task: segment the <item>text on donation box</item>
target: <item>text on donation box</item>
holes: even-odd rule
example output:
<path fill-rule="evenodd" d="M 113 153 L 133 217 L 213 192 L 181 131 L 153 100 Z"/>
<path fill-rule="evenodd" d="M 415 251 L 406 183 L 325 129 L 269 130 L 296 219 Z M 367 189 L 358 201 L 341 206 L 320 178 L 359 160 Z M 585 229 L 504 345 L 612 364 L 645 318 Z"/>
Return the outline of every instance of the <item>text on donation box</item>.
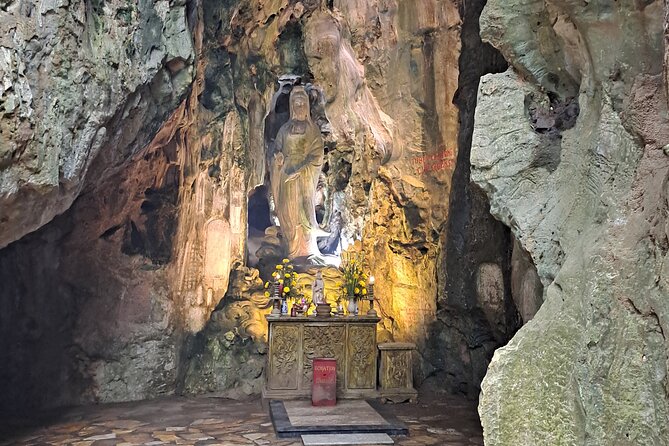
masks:
<path fill-rule="evenodd" d="M 313 360 L 313 373 L 312 396 L 312 405 L 317 406 L 328 406 L 336 404 L 336 359 L 329 359 L 317 358 Z"/>

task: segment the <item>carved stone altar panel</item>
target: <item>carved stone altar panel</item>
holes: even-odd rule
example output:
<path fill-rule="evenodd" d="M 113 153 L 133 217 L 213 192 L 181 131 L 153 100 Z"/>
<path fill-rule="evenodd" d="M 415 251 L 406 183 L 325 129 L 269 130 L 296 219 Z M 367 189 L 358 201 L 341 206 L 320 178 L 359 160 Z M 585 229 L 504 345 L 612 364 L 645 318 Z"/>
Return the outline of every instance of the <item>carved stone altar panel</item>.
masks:
<path fill-rule="evenodd" d="M 417 392 L 413 387 L 412 358 L 412 352 L 415 348 L 415 344 L 405 343 L 387 343 L 379 344 L 379 349 L 381 354 L 380 359 L 379 379 L 381 396 L 384 401 L 392 401 L 397 403 L 409 400 L 413 402 L 417 402 Z"/>
<path fill-rule="evenodd" d="M 376 387 L 376 360 L 377 356 L 376 335 L 376 329 L 375 325 L 352 325 L 348 327 L 347 346 L 347 352 L 348 356 L 347 361 L 348 366 L 347 375 L 347 387 L 351 389 L 372 389 Z"/>
<path fill-rule="evenodd" d="M 313 377 L 312 366 L 314 358 L 335 358 L 337 361 L 337 388 L 341 390 L 344 386 L 345 368 L 344 364 L 345 352 L 345 346 L 344 342 L 346 331 L 344 325 L 315 326 L 311 325 L 304 326 L 303 341 L 303 356 L 302 389 L 310 389 Z"/>
<path fill-rule="evenodd" d="M 409 388 L 413 387 L 411 373 L 411 350 L 399 351 L 389 351 L 385 353 L 386 366 L 382 370 L 382 374 L 381 378 L 382 384 L 382 388 Z"/>
<path fill-rule="evenodd" d="M 295 324 L 282 324 L 272 327 L 270 334 L 270 347 L 274 353 L 270 357 L 269 378 L 268 383 L 270 389 L 281 390 L 298 390 L 299 363 L 298 359 L 300 348 L 300 326 Z"/>

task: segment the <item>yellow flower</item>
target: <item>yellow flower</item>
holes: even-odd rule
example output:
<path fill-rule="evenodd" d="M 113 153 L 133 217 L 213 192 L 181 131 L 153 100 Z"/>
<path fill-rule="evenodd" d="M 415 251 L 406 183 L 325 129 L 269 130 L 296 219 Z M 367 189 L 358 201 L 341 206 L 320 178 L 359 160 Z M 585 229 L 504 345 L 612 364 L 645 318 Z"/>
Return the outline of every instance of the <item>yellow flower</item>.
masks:
<path fill-rule="evenodd" d="M 285 292 L 283 293 L 288 293 L 290 292 L 290 288 L 288 287 L 284 287 L 283 291 Z"/>
<path fill-rule="evenodd" d="M 360 290 L 360 289 L 356 287 L 354 290 L 355 295 L 356 294 L 359 294 Z"/>
<path fill-rule="evenodd" d="M 264 288 L 267 288 L 265 289 L 269 288 L 269 282 L 265 282 Z"/>
<path fill-rule="evenodd" d="M 289 278 L 290 277 L 290 273 L 285 273 L 284 277 L 287 278 Z"/>
<path fill-rule="evenodd" d="M 291 270 L 294 268 L 292 264 L 288 264 L 290 265 L 287 265 L 287 268 Z"/>
<path fill-rule="evenodd" d="M 294 279 L 291 283 L 292 286 L 296 286 L 297 284 L 297 283 Z"/>
<path fill-rule="evenodd" d="M 270 295 L 269 291 L 267 291 L 264 293 L 265 297 L 270 297 Z"/>
<path fill-rule="evenodd" d="M 289 263 L 289 259 L 285 258 L 281 261 L 285 264 Z"/>
<path fill-rule="evenodd" d="M 272 275 L 273 278 L 275 278 L 279 275 L 278 274 L 277 272 L 273 272 Z"/>
<path fill-rule="evenodd" d="M 365 281 L 360 281 L 359 284 L 361 287 L 365 287 L 366 284 Z"/>
<path fill-rule="evenodd" d="M 283 269 L 283 265 L 276 265 L 276 269 L 278 270 L 282 270 Z"/>
<path fill-rule="evenodd" d="M 284 282 L 284 280 L 283 279 L 279 279 L 279 284 L 283 284 Z"/>
<path fill-rule="evenodd" d="M 367 295 L 367 290 L 368 289 L 364 288 L 362 290 L 362 295 Z"/>

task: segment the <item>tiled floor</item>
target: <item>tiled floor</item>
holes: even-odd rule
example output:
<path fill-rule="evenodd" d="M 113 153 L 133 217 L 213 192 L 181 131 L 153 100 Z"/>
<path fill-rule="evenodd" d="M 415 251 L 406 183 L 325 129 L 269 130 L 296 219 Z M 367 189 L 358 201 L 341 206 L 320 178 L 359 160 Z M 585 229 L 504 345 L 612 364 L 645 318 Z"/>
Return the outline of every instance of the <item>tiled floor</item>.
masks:
<path fill-rule="evenodd" d="M 0 445 L 72 445 L 81 446 L 174 444 L 179 445 L 214 445 L 237 446 L 245 445 L 298 446 L 302 444 L 299 439 L 280 440 L 275 437 L 267 408 L 263 408 L 260 399 L 242 402 L 208 397 L 188 398 L 170 397 L 150 401 L 83 407 L 51 414 L 45 414 L 40 422 L 31 426 L 24 420 L 0 421 Z M 483 445 L 481 430 L 476 413 L 475 403 L 450 396 L 437 397 L 433 396 L 428 400 L 424 396 L 417 405 L 405 404 L 393 405 L 388 408 L 410 428 L 410 437 L 394 437 L 396 444 L 403 446 L 422 446 L 426 445 L 449 446 Z"/>

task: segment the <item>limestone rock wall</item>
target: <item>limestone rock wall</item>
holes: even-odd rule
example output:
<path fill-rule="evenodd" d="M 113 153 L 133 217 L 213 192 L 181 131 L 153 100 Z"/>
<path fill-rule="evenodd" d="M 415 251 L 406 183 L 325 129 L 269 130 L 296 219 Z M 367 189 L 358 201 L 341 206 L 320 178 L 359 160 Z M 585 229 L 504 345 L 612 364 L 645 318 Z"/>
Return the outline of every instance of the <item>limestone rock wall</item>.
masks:
<path fill-rule="evenodd" d="M 665 49 L 664 58 L 665 88 L 665 94 L 669 99 L 669 3 L 665 0 L 664 5 L 665 18 L 664 21 L 664 45 Z"/>
<path fill-rule="evenodd" d="M 452 99 L 458 86 L 458 60 L 460 52 L 460 14 L 454 3 L 424 1 L 411 5 L 406 2 L 379 2 L 361 7 L 360 3 L 338 2 L 342 16 L 348 18 L 352 46 L 362 63 L 369 90 L 389 119 L 392 134 L 393 153 L 388 162 L 381 165 L 367 149 L 360 150 L 353 145 L 351 181 L 345 193 L 347 231 L 344 235 L 354 239 L 360 239 L 372 272 L 377 279 L 375 290 L 384 338 L 418 343 L 420 358 L 416 372 L 419 383 L 432 372 L 434 359 L 429 357 L 426 344 L 437 315 L 437 258 L 442 249 L 440 235 L 445 232 L 449 211 L 448 196 L 457 153 L 458 111 Z M 376 23 L 376 35 L 368 31 L 369 23 Z M 335 101 L 331 113 L 338 114 Z"/>
<path fill-rule="evenodd" d="M 181 312 L 179 302 L 172 301 L 165 267 L 172 259 L 180 174 L 173 151 L 149 149 L 149 143 L 187 94 L 193 79 L 196 47 L 194 5 L 181 1 L 137 2 L 37 2 L 9 0 L 0 7 L 0 62 L 2 118 L 0 122 L 0 246 L 10 245 L 0 251 L 1 277 L 0 295 L 1 371 L 2 410 L 17 411 L 34 407 L 50 407 L 83 402 L 140 399 L 174 391 L 177 372 Z"/>
<path fill-rule="evenodd" d="M 511 261 L 511 295 L 515 304 L 524 324 L 533 318 L 543 303 L 543 286 L 531 257 L 522 247 L 518 241 L 514 239 Z"/>
<path fill-rule="evenodd" d="M 167 267 L 172 258 L 173 240 L 176 227 L 176 207 L 179 188 L 178 169 L 168 153 L 161 151 L 147 151 L 129 164 L 123 172 L 97 184 L 95 189 L 81 195 L 70 209 L 39 230 L 11 244 L 0 252 L 0 298 L 1 370 L 0 389 L 4 396 L 0 410 L 19 411 L 36 407 L 51 407 L 100 401 L 120 401 L 148 398 L 173 392 L 176 386 L 182 322 L 180 302 L 175 300 L 170 288 Z"/>
<path fill-rule="evenodd" d="M 68 208 L 81 191 L 89 168 L 99 153 L 104 153 L 110 163 L 105 167 L 107 174 L 148 143 L 167 115 L 180 102 L 192 80 L 194 53 L 187 7 L 185 1 L 169 1 L 129 3 L 122 1 L 58 1 L 40 2 L 11 0 L 3 3 L 0 13 L 0 23 L 3 33 L 0 43 L 0 101 L 2 105 L 0 135 L 0 248 L 40 227 Z"/>
<path fill-rule="evenodd" d="M 666 279 L 667 251 L 666 208 L 669 159 L 663 149 L 669 141 L 665 84 L 663 78 L 663 3 L 545 2 L 518 3 L 511 0 L 490 0 L 481 18 L 481 35 L 502 52 L 512 66 L 506 73 L 485 76 L 480 85 L 471 157 L 473 180 L 483 188 L 490 199 L 492 213 L 510 227 L 522 247 L 531 255 L 546 291 L 544 305 L 504 349 L 497 350 L 483 383 L 479 409 L 487 445 L 553 445 L 668 444 L 668 346 L 666 338 L 669 296 Z"/>

